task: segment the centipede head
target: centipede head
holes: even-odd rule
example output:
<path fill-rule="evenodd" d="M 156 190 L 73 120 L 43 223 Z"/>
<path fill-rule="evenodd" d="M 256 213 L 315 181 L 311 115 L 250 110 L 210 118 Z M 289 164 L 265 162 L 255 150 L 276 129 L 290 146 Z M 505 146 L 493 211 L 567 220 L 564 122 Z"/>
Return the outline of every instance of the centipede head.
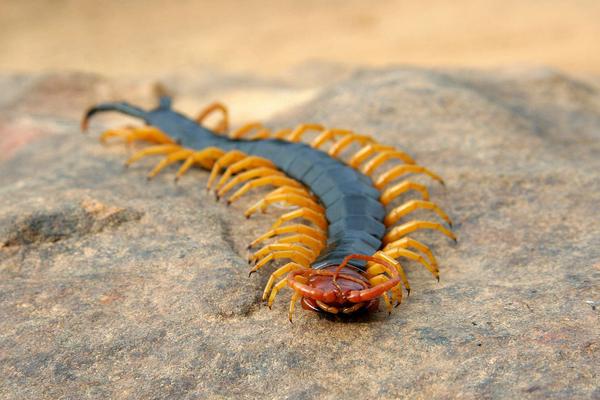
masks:
<path fill-rule="evenodd" d="M 359 302 L 353 302 L 348 299 L 350 293 L 370 288 L 371 285 L 366 277 L 357 269 L 350 267 L 345 267 L 339 271 L 339 274 L 335 275 L 335 272 L 338 268 L 337 264 L 321 270 L 324 272 L 330 272 L 333 274 L 326 274 L 314 273 L 308 276 L 307 285 L 316 290 L 312 293 L 303 296 L 301 302 L 303 308 L 309 310 L 334 314 L 350 314 L 378 309 L 379 300 L 375 298 Z"/>
<path fill-rule="evenodd" d="M 345 258 L 340 265 L 331 265 L 321 269 L 304 269 L 291 272 L 288 276 L 288 285 L 302 297 L 301 302 L 303 308 L 319 312 L 346 315 L 366 311 L 377 310 L 379 303 L 379 297 L 400 283 L 400 279 L 395 268 L 384 261 L 367 256 L 359 255 L 352 255 Z M 389 277 L 383 282 L 373 286 L 364 271 L 347 263 L 351 258 L 369 261 L 374 261 L 383 265 L 389 270 Z"/>

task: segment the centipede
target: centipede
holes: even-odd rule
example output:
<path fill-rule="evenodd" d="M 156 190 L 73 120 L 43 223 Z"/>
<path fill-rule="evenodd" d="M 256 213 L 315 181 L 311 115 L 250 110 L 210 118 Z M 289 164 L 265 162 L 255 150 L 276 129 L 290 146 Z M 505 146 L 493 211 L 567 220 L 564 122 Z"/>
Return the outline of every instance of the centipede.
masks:
<path fill-rule="evenodd" d="M 215 191 L 217 199 L 226 199 L 227 204 L 233 203 L 252 190 L 262 188 L 264 195 L 244 212 L 247 218 L 280 204 L 285 206 L 283 214 L 277 217 L 271 228 L 248 245 L 250 275 L 273 263 L 271 272 L 261 298 L 271 308 L 281 290 L 291 289 L 288 317 L 291 322 L 298 301 L 304 309 L 328 315 L 347 316 L 378 311 L 382 302 L 389 314 L 403 301 L 403 291 L 410 295 L 410 287 L 404 267 L 408 261 L 425 267 L 439 282 L 439 265 L 430 247 L 409 235 L 422 230 L 436 231 L 457 242 L 449 215 L 431 199 L 428 187 L 411 177 L 421 175 L 445 185 L 440 176 L 420 165 L 406 152 L 378 142 L 372 137 L 346 129 L 330 128 L 314 123 L 300 124 L 293 128 L 272 130 L 257 121 L 230 130 L 229 111 L 221 102 L 210 103 L 193 119 L 173 110 L 172 97 L 162 96 L 157 106 L 149 110 L 124 102 L 99 103 L 87 109 L 82 119 L 81 131 L 87 131 L 91 117 L 100 113 L 115 112 L 143 121 L 143 125 L 108 129 L 100 134 L 100 141 L 119 140 L 131 144 L 135 142 L 146 144 L 126 161 L 126 166 L 150 156 L 160 156 L 160 160 L 148 174 L 150 179 L 172 164 L 179 166 L 174 179 L 179 179 L 194 166 L 209 170 L 207 189 Z M 433 215 L 435 220 L 410 219 L 417 209 Z M 207 121 L 218 118 L 217 123 L 209 125 Z"/>

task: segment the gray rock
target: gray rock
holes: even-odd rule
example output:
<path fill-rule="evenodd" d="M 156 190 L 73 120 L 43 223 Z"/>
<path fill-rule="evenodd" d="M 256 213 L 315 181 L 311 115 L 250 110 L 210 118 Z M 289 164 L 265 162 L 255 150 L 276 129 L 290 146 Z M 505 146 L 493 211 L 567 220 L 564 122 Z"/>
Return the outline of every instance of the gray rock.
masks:
<path fill-rule="evenodd" d="M 270 311 L 259 301 L 269 270 L 247 277 L 246 244 L 269 226 L 275 214 L 246 221 L 241 212 L 260 192 L 228 208 L 204 190 L 208 173 L 194 169 L 175 186 L 171 169 L 148 183 L 145 178 L 151 159 L 125 170 L 121 164 L 129 151 L 120 145 L 102 146 L 92 137 L 79 134 L 76 114 L 110 84 L 100 78 L 64 77 L 58 86 L 65 99 L 52 96 L 57 86 L 37 86 L 36 97 L 28 96 L 36 82 L 23 78 L 13 100 L 3 98 L 3 118 L 29 118 L 27 122 L 45 134 L 0 165 L 0 392 L 3 398 L 367 398 L 599 398 L 600 332 L 600 220 L 600 97 L 598 86 L 549 70 L 453 71 L 404 68 L 362 71 L 321 91 L 315 99 L 268 122 L 276 128 L 312 121 L 372 134 L 381 142 L 403 148 L 446 179 L 446 188 L 432 186 L 433 197 L 454 219 L 460 242 L 456 247 L 434 233 L 419 233 L 418 237 L 431 244 L 441 264 L 442 279 L 439 284 L 417 265 L 407 265 L 413 291 L 389 318 L 384 312 L 345 323 L 298 310 L 293 325 L 287 321 L 287 292 Z M 45 113 L 33 113 L 54 100 Z M 99 119 L 92 131 L 102 128 Z"/>

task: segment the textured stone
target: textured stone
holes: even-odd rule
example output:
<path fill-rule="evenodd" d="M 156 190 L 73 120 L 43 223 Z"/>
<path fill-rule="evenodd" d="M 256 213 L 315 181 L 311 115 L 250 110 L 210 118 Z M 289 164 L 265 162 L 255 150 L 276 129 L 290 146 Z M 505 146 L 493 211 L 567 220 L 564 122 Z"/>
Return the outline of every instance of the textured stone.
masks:
<path fill-rule="evenodd" d="M 600 95 L 597 84 L 574 79 L 551 70 L 450 71 L 403 68 L 359 71 L 346 80 L 322 90 L 311 102 L 289 110 L 268 122 L 276 128 L 312 121 L 373 134 L 378 140 L 408 150 L 420 163 L 445 176 L 447 188 L 432 185 L 432 195 L 453 218 L 460 243 L 453 245 L 434 233 L 419 233 L 418 237 L 431 244 L 441 264 L 442 279 L 439 284 L 417 265 L 407 265 L 413 292 L 389 318 L 384 312 L 349 322 L 334 321 L 299 310 L 292 325 L 287 320 L 287 294 L 281 296 L 271 312 L 258 301 L 269 272 L 265 270 L 248 278 L 245 245 L 268 227 L 274 216 L 245 220 L 241 212 L 258 194 L 228 208 L 203 190 L 208 173 L 194 169 L 175 186 L 172 169 L 149 182 L 145 178 L 151 160 L 126 170 L 121 164 L 129 151 L 120 145 L 102 146 L 92 137 L 79 134 L 77 117 L 87 101 L 115 84 L 97 77 L 81 86 L 81 75 L 35 86 L 35 80 L 23 78 L 10 101 L 3 98 L 2 119 L 25 118 L 43 137 L 23 147 L 0 166 L 0 391 L 4 398 L 321 398 L 599 398 L 598 367 L 600 363 L 600 232 L 598 217 L 600 192 Z M 100 119 L 91 127 L 94 133 L 110 121 Z M 47 107 L 48 113 L 37 114 L 32 110 Z M 1 87 L 17 85 L 5 78 Z"/>

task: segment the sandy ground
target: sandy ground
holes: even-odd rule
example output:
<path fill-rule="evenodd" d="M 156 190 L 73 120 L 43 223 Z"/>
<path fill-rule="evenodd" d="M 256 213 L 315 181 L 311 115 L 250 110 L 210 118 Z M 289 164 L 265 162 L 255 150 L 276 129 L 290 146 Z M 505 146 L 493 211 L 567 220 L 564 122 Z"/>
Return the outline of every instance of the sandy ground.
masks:
<path fill-rule="evenodd" d="M 578 73 L 596 73 L 600 71 L 600 54 L 598 43 L 600 35 L 600 4 L 597 0 L 536 1 L 524 2 L 516 0 L 398 1 L 235 1 L 203 2 L 181 1 L 170 3 L 159 1 L 98 2 L 88 1 L 31 2 L 3 0 L 0 15 L 0 71 L 79 70 L 97 72 L 106 75 L 163 74 L 167 71 L 192 70 L 207 66 L 224 70 L 273 75 L 300 63 L 317 60 L 370 65 L 405 64 L 482 67 L 521 64 L 543 64 Z"/>

